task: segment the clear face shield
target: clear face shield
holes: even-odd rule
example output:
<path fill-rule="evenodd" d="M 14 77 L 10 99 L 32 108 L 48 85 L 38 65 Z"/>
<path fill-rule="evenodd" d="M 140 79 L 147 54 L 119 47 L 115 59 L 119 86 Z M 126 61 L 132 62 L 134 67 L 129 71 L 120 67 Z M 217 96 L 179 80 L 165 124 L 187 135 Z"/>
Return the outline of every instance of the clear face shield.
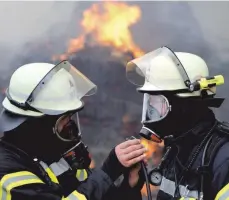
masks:
<path fill-rule="evenodd" d="M 126 68 L 126 76 L 129 82 L 140 87 L 146 91 L 166 91 L 164 90 L 170 91 L 174 91 L 176 84 L 181 82 L 179 81 L 184 79 L 184 89 L 187 90 L 187 85 L 191 82 L 183 66 L 173 51 L 166 47 L 162 47 L 146 54 L 143 56 L 135 59 L 127 63 Z M 170 73 L 167 73 L 166 69 L 170 69 Z M 178 74 L 177 73 L 181 75 L 174 77 L 174 74 Z"/>

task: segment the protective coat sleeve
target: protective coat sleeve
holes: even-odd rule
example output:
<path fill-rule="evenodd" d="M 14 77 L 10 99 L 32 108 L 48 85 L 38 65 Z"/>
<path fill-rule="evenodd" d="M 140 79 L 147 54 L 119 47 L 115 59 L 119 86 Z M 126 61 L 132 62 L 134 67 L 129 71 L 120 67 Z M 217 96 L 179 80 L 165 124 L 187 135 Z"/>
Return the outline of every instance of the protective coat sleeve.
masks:
<path fill-rule="evenodd" d="M 112 180 L 113 181 L 115 181 L 121 174 L 126 173 L 129 169 L 124 167 L 119 161 L 116 155 L 115 150 L 116 149 L 112 149 L 109 154 L 109 155 L 105 161 L 104 162 L 101 168 Z"/>
<path fill-rule="evenodd" d="M 124 171 L 128 170 L 120 164 L 115 153 L 115 149 L 112 149 L 107 158 L 104 162 L 101 168 L 102 169 L 93 170 L 93 171 L 88 178 L 77 187 L 77 190 L 85 195 L 88 199 L 99 200 L 106 198 L 111 191 L 115 190 L 114 183 L 114 182 Z M 113 196 L 115 192 L 116 191 L 113 192 Z"/>
<path fill-rule="evenodd" d="M 136 186 L 132 188 L 129 184 L 129 172 L 127 172 L 123 175 L 123 179 L 120 185 L 110 188 L 106 195 L 104 196 L 103 200 L 118 200 L 116 199 L 123 200 L 129 199 L 134 200 L 141 200 L 142 198 L 141 190 L 145 182 L 143 171 L 141 170 L 139 174 L 139 180 Z"/>

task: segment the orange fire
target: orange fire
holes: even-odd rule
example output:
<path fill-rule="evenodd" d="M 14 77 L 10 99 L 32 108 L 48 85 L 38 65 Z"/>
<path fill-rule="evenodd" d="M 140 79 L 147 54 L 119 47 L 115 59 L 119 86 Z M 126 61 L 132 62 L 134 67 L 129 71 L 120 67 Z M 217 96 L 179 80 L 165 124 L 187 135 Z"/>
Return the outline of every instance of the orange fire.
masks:
<path fill-rule="evenodd" d="M 92 158 L 89 168 L 92 169 L 96 168 L 95 167 L 95 162 Z"/>
<path fill-rule="evenodd" d="M 104 2 L 94 3 L 88 10 L 84 11 L 82 20 L 81 25 L 83 30 L 82 34 L 78 38 L 70 39 L 66 53 L 58 56 L 53 57 L 54 60 L 62 60 L 67 58 L 71 55 L 77 52 L 84 47 L 86 40 L 90 46 L 96 45 L 111 46 L 118 50 L 118 51 L 125 52 L 131 51 L 135 57 L 143 55 L 145 53 L 134 43 L 130 28 L 129 30 L 130 26 L 134 24 L 139 21 L 141 14 L 141 10 L 136 6 L 131 6 L 126 4 L 122 2 L 114 2 L 106 1 Z M 90 41 L 87 39 L 90 38 Z"/>
<path fill-rule="evenodd" d="M 151 159 L 153 154 L 153 153 L 157 151 L 158 145 L 157 143 L 149 141 L 143 138 L 141 139 L 141 143 L 145 146 L 147 150 L 146 155 L 147 160 Z"/>
<path fill-rule="evenodd" d="M 153 142 L 149 141 L 143 138 L 142 137 L 141 142 L 147 149 L 148 150 L 146 154 L 146 157 L 148 161 L 152 161 L 154 165 L 158 165 L 160 161 L 161 157 L 161 153 L 160 149 L 163 148 L 163 143 L 158 143 L 160 144 Z M 141 191 L 141 192 L 143 196 L 147 196 L 147 192 L 146 185 L 145 183 Z M 155 191 L 158 190 L 158 187 L 150 185 L 150 187 L 151 191 Z"/>
<path fill-rule="evenodd" d="M 146 185 L 145 183 L 141 191 L 141 193 L 143 196 L 147 196 L 147 192 Z M 150 190 L 153 191 L 157 191 L 158 189 L 159 188 L 150 184 Z"/>

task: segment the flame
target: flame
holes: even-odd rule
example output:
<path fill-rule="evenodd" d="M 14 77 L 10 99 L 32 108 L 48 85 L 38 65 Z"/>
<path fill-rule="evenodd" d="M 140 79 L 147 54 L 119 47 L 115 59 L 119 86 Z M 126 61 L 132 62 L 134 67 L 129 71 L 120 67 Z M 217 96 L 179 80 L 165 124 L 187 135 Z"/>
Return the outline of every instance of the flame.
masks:
<path fill-rule="evenodd" d="M 147 192 L 146 185 L 145 183 L 141 191 L 141 193 L 143 196 L 147 196 Z M 158 189 L 159 188 L 150 184 L 150 188 L 151 192 L 153 191 L 157 191 Z"/>
<path fill-rule="evenodd" d="M 155 153 L 157 151 L 158 145 L 157 143 L 149 141 L 143 138 L 141 138 L 141 144 L 143 144 L 147 150 L 146 155 L 147 160 L 151 159 L 154 152 Z"/>
<path fill-rule="evenodd" d="M 89 168 L 92 169 L 96 168 L 95 167 L 95 162 L 92 158 Z"/>
<path fill-rule="evenodd" d="M 111 46 L 122 52 L 133 52 L 134 57 L 138 57 L 144 54 L 143 50 L 134 43 L 132 35 L 129 27 L 139 21 L 141 14 L 141 10 L 136 6 L 131 6 L 126 4 L 122 2 L 109 2 L 105 1 L 105 2 L 96 3 L 91 6 L 88 10 L 84 11 L 82 20 L 81 24 L 83 31 L 81 35 L 77 38 L 72 39 L 69 41 L 66 53 L 58 56 L 53 56 L 53 60 L 62 60 L 67 58 L 71 55 L 76 53 L 84 47 L 86 40 L 88 43 L 88 38 L 90 37 L 89 45 L 93 46 L 97 44 L 105 46 Z"/>
<path fill-rule="evenodd" d="M 150 141 L 147 140 L 143 138 L 141 138 L 141 143 L 146 147 L 148 151 L 146 153 L 146 158 L 149 162 L 150 159 L 154 164 L 154 165 L 158 165 L 161 159 L 161 154 L 160 149 L 163 148 L 164 144 L 163 142 L 161 143 L 157 143 Z M 141 191 L 141 193 L 143 196 L 147 196 L 147 192 L 146 185 L 145 183 Z M 157 191 L 158 189 L 158 187 L 150 185 L 150 189 L 152 193 L 152 191 Z"/>

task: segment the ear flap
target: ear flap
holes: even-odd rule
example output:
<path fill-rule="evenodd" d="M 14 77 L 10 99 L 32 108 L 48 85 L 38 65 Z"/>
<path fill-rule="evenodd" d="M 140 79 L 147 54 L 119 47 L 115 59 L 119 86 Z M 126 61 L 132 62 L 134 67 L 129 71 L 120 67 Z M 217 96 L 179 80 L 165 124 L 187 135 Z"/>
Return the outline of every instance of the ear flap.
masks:
<path fill-rule="evenodd" d="M 26 121 L 28 118 L 28 117 L 17 115 L 11 113 L 4 109 L 3 109 L 0 114 L 0 137 L 2 137 L 4 132 L 7 132 L 12 130 L 16 128 Z"/>

